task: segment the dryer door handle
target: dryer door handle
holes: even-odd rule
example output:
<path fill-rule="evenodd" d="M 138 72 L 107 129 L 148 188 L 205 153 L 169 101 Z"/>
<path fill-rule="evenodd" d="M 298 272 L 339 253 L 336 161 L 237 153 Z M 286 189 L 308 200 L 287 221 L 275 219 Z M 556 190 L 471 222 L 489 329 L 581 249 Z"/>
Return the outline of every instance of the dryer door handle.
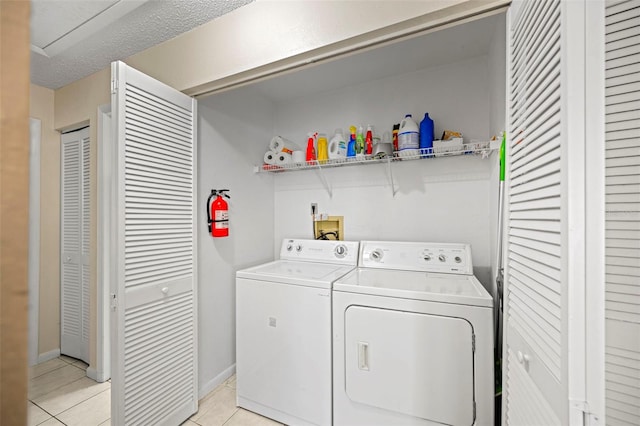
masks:
<path fill-rule="evenodd" d="M 360 370 L 369 371 L 369 344 L 366 342 L 358 342 L 358 367 Z"/>

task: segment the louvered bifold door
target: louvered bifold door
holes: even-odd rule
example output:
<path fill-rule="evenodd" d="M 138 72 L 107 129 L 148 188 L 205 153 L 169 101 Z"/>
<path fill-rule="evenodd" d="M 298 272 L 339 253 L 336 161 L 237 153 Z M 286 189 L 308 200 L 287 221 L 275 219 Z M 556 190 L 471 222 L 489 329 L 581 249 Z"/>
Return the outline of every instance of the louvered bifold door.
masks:
<path fill-rule="evenodd" d="M 514 2 L 509 17 L 509 117 L 507 157 L 507 202 L 505 311 L 504 382 L 503 406 L 506 425 L 564 425 L 570 423 L 569 384 L 569 318 L 570 280 L 574 279 L 570 273 L 571 256 L 577 255 L 570 250 L 569 220 L 571 216 L 570 191 L 580 192 L 579 185 L 571 183 L 573 169 L 567 152 L 575 148 L 575 162 L 580 163 L 581 142 L 580 134 L 567 131 L 569 111 L 579 115 L 584 106 L 579 99 L 570 108 L 567 93 L 567 67 L 577 65 L 578 71 L 584 73 L 584 68 L 571 62 L 566 52 L 580 52 L 580 46 L 572 50 L 570 32 L 566 27 L 568 18 L 567 5 L 573 7 L 578 3 L 557 0 Z M 572 77 L 579 83 L 580 74 L 574 73 Z M 573 285 L 584 286 L 576 278 Z M 575 321 L 581 321 L 577 312 Z M 582 338 L 577 332 L 574 339 Z"/>
<path fill-rule="evenodd" d="M 606 424 L 611 425 L 640 425 L 640 419 L 640 0 L 627 1 L 607 1 L 605 13 L 605 50 L 606 54 L 605 79 L 605 114 L 606 136 L 605 141 L 606 223 L 605 237 L 606 271 L 605 286 L 606 296 L 605 307 L 606 323 L 605 374 Z"/>
<path fill-rule="evenodd" d="M 115 348 L 112 364 L 112 425 L 178 425 L 197 410 L 197 359 L 195 233 L 195 100 L 127 66 L 121 62 L 112 63 L 112 107 L 117 144 L 116 163 L 117 188 L 115 261 L 112 334 Z"/>
<path fill-rule="evenodd" d="M 90 243 L 89 237 L 90 221 L 90 200 L 89 127 L 76 131 L 64 133 L 61 138 L 62 145 L 61 202 L 61 334 L 60 350 L 63 354 L 89 362 L 89 302 L 90 291 L 89 287 L 90 271 L 89 257 Z"/>

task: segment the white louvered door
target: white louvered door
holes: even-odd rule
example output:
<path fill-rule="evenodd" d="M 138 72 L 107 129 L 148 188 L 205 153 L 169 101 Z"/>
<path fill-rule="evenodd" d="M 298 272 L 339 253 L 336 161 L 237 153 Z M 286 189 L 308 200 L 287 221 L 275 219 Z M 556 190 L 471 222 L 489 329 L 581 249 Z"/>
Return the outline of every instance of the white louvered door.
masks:
<path fill-rule="evenodd" d="M 555 425 L 582 424 L 582 413 L 573 402 L 584 399 L 585 362 L 584 263 L 584 72 L 584 3 L 575 1 L 547 0 L 540 1 L 526 0 L 514 3 L 509 15 L 509 140 L 507 150 L 507 209 L 505 289 L 505 321 L 503 419 L 507 425 Z"/>
<path fill-rule="evenodd" d="M 606 423 L 611 426 L 640 425 L 640 1 L 610 1 L 606 3 L 605 17 L 605 87 L 606 104 L 605 108 L 606 208 L 605 243 L 606 267 L 605 290 L 606 294 L 605 311 L 606 320 L 605 383 Z"/>
<path fill-rule="evenodd" d="M 61 213 L 61 344 L 60 349 L 63 354 L 89 362 L 89 302 L 90 292 L 89 288 L 90 272 L 89 256 L 90 246 L 90 192 L 90 160 L 89 127 L 79 130 L 62 134 Z"/>
<path fill-rule="evenodd" d="M 112 104 L 114 131 L 117 140 L 115 156 L 117 172 L 116 241 L 112 258 L 116 263 L 112 276 L 117 278 L 113 284 L 115 298 L 112 319 L 112 425 L 178 425 L 197 410 L 197 358 L 195 234 L 196 214 L 195 209 L 195 100 L 145 75 L 121 62 L 113 62 L 112 67 Z"/>

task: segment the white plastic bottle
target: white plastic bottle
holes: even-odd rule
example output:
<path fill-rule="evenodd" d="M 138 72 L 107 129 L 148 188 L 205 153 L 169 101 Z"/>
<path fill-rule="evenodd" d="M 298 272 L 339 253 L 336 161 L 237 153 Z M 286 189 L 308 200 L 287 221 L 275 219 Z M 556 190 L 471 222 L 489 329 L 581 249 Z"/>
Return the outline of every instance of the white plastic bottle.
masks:
<path fill-rule="evenodd" d="M 329 143 L 328 151 L 329 159 L 334 159 L 345 158 L 347 154 L 347 143 L 345 139 L 343 134 L 342 129 L 336 129 L 333 137 Z"/>
<path fill-rule="evenodd" d="M 412 118 L 412 114 L 407 114 L 400 124 L 398 135 L 398 149 L 401 151 L 407 149 L 419 149 L 419 135 L 418 126 Z"/>

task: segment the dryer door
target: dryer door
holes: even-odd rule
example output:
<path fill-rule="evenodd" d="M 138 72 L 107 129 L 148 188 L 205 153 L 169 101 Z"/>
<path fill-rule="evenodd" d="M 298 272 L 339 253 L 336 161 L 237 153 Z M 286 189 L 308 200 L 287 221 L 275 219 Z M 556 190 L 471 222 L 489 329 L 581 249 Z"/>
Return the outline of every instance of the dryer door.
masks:
<path fill-rule="evenodd" d="M 469 321 L 459 318 L 350 305 L 345 314 L 345 390 L 350 399 L 354 402 L 391 411 L 415 418 L 452 425 L 471 425 L 474 421 L 474 371 L 473 330 Z"/>

